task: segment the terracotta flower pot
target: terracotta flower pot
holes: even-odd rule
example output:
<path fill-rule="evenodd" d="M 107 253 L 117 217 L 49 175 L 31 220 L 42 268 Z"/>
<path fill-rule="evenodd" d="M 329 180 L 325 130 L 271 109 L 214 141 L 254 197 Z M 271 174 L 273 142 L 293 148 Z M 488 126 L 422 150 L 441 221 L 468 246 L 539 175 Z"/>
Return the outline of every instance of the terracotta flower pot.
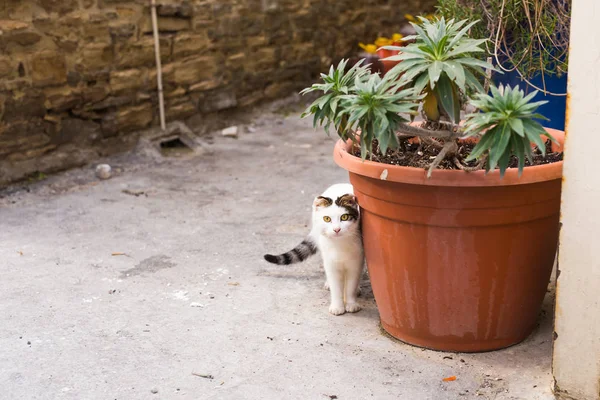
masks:
<path fill-rule="evenodd" d="M 384 75 L 386 73 L 399 63 L 401 61 L 396 61 L 386 60 L 387 57 L 390 57 L 399 54 L 399 51 L 381 49 L 377 49 L 377 54 L 380 59 L 380 60 L 383 65 L 383 71 Z"/>
<path fill-rule="evenodd" d="M 362 224 L 367 265 L 383 328 L 394 337 L 411 344 L 437 350 L 466 352 L 489 351 L 513 345 L 523 340 L 532 332 L 545 295 L 557 247 L 562 171 L 562 162 L 525 168 L 519 179 L 517 169 L 509 169 L 501 180 L 498 170 L 485 175 L 483 171 L 468 173 L 462 171 L 436 170 L 428 181 L 425 170 L 364 161 L 348 153 L 351 143 L 339 141 L 334 150 L 334 161 L 348 171 L 362 211 Z M 564 139 L 563 131 L 546 130 L 562 144 Z"/>

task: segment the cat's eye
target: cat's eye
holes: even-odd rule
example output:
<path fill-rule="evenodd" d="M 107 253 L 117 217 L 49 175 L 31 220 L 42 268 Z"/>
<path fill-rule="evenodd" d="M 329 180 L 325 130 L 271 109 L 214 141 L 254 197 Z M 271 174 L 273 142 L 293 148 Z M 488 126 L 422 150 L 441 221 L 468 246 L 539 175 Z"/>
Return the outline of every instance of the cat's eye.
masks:
<path fill-rule="evenodd" d="M 350 219 L 350 215 L 348 214 L 343 214 L 341 217 L 341 221 L 346 221 Z"/>
<path fill-rule="evenodd" d="M 331 218 L 329 216 L 325 216 L 324 215 L 323 220 L 328 223 L 331 222 Z"/>

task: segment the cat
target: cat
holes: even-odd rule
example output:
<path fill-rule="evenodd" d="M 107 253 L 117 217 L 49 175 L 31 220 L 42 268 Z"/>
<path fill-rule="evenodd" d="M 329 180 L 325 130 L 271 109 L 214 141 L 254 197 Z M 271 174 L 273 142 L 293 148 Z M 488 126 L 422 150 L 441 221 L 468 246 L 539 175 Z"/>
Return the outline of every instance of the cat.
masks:
<path fill-rule="evenodd" d="M 335 184 L 326 189 L 322 194 L 314 199 L 312 209 L 312 226 L 309 235 L 297 246 L 289 252 L 279 255 L 264 255 L 265 260 L 271 263 L 282 265 L 287 265 L 303 261 L 318 251 L 321 251 L 326 277 L 325 288 L 329 287 L 331 299 L 329 312 L 334 315 L 340 315 L 349 312 L 353 313 L 362 310 L 357 302 L 360 280 L 363 271 L 364 257 L 360 224 L 360 210 L 351 184 Z"/>

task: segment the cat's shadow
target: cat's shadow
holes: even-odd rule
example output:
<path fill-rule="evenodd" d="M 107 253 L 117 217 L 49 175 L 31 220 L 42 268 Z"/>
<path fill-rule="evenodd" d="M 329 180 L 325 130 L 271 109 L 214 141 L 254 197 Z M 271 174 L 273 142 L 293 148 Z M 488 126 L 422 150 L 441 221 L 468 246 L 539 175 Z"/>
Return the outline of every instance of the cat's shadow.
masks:
<path fill-rule="evenodd" d="M 309 269 L 295 270 L 287 269 L 270 269 L 262 268 L 257 273 L 258 276 L 268 277 L 287 280 L 303 281 L 314 282 L 315 287 L 316 286 L 322 287 L 325 280 L 325 275 L 323 266 L 320 264 L 318 272 L 313 268 Z M 365 300 L 373 300 L 374 297 L 369 276 L 365 269 L 362 275 L 360 286 L 361 292 L 358 298 Z"/>

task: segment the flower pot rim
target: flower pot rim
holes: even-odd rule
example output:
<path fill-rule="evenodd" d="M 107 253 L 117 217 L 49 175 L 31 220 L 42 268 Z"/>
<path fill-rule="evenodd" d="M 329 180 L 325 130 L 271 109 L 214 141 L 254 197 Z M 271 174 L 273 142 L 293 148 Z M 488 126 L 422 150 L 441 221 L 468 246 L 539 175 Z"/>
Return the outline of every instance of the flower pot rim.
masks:
<path fill-rule="evenodd" d="M 394 165 L 364 160 L 349 153 L 352 145 L 352 140 L 344 141 L 340 139 L 336 144 L 334 150 L 334 160 L 337 165 L 353 173 L 375 179 L 393 182 L 433 186 L 475 187 L 502 186 L 529 184 L 554 180 L 562 178 L 563 161 L 541 165 L 525 167 L 520 178 L 516 167 L 507 169 L 503 178 L 501 180 L 499 170 L 497 169 L 486 174 L 485 170 L 470 172 L 459 170 L 446 170 L 438 169 L 434 170 L 430 178 L 427 178 L 427 170 L 420 168 Z M 545 128 L 547 132 L 557 140 L 563 148 L 565 135 L 563 131 L 550 128 Z"/>

